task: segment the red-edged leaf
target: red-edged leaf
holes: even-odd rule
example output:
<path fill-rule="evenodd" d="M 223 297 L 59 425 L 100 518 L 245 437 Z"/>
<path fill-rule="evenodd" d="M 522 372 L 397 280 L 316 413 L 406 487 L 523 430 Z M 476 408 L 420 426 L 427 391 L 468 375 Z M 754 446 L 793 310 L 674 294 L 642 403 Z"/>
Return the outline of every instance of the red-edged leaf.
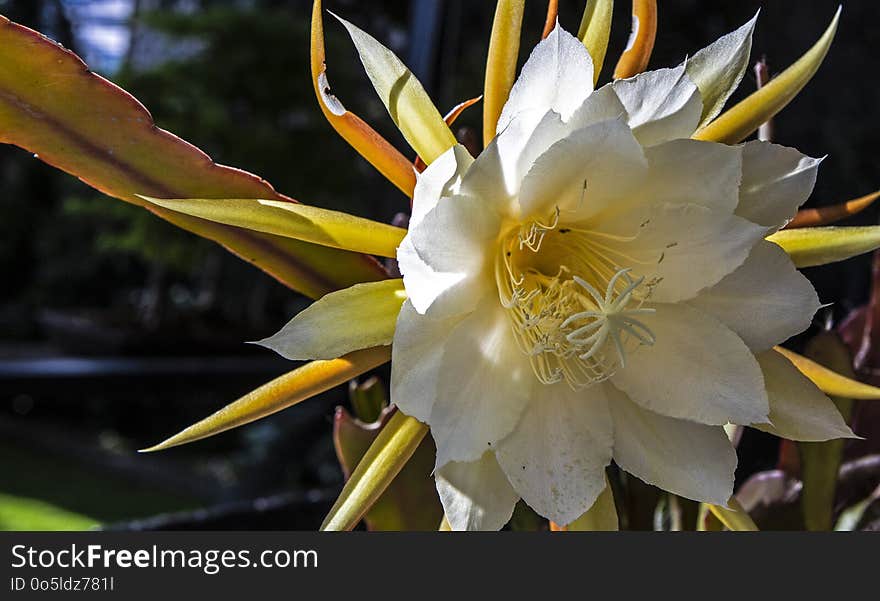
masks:
<path fill-rule="evenodd" d="M 36 154 L 40 159 L 71 174 L 104 193 L 141 206 L 147 204 L 135 195 L 163 198 L 252 198 L 296 202 L 274 190 L 266 181 L 238 169 L 217 165 L 201 150 L 166 131 L 159 129 L 146 109 L 130 94 L 89 70 L 79 57 L 42 35 L 0 16 L 0 142 L 16 145 Z M 149 209 L 178 226 L 215 241 L 263 269 L 289 287 L 313 297 L 360 282 L 387 278 L 381 266 L 371 257 L 218 224 L 155 207 Z"/>

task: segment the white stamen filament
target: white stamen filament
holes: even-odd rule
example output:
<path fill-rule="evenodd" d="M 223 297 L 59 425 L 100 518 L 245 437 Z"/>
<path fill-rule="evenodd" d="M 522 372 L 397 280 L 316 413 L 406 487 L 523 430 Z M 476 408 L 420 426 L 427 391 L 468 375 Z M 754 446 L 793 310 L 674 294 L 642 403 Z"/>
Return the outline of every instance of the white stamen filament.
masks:
<path fill-rule="evenodd" d="M 496 277 L 502 304 L 509 312 L 517 342 L 529 357 L 538 380 L 548 384 L 565 381 L 576 390 L 604 380 L 626 365 L 627 355 L 641 345 L 653 345 L 657 338 L 640 317 L 654 313 L 655 309 L 642 307 L 657 282 L 629 276 L 632 267 L 621 267 L 620 262 L 633 266 L 646 266 L 653 262 L 648 258 L 641 259 L 621 250 L 620 245 L 632 241 L 636 236 L 626 237 L 580 228 L 559 228 L 559 210 L 548 224 L 535 221 L 520 227 L 503 243 L 496 266 Z M 545 274 L 548 265 L 556 265 L 554 275 Z M 552 231 L 552 242 L 546 240 Z"/>

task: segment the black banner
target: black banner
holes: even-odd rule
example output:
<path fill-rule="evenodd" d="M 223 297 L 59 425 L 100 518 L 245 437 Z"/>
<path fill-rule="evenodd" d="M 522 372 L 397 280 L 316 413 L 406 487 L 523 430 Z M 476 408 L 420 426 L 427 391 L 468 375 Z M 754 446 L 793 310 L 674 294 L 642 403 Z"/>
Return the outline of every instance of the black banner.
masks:
<path fill-rule="evenodd" d="M 370 598 L 417 598 L 442 591 L 463 599 L 527 593 L 544 594 L 564 588 L 588 598 L 596 594 L 677 594 L 692 592 L 707 597 L 723 590 L 765 598 L 776 592 L 791 600 L 801 593 L 812 599 L 821 586 L 833 586 L 849 595 L 871 591 L 880 539 L 869 533 L 825 534 L 793 533 L 457 533 L 167 532 L 145 533 L 103 532 L 65 533 L 7 533 L 0 533 L 1 559 L 0 599 L 83 598 L 155 599 L 161 595 L 175 599 L 197 594 L 199 599 L 240 599 L 255 595 L 290 598 L 317 595 L 336 600 L 353 594 Z"/>

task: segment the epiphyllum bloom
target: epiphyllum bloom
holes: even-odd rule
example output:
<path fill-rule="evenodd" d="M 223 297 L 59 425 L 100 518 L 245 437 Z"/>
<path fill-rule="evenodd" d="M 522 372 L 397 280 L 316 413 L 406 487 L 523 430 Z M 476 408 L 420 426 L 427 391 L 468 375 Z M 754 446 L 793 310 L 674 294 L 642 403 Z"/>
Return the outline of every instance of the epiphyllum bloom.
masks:
<path fill-rule="evenodd" d="M 293 202 L 249 199 L 147 199 L 160 207 L 242 228 L 321 245 L 397 259 L 404 278 L 367 281 L 325 295 L 262 344 L 291 359 L 319 359 L 277 379 L 152 448 L 156 450 L 208 436 L 289 406 L 392 358 L 391 400 L 400 408 L 361 461 L 324 524 L 329 529 L 353 526 L 417 447 L 428 423 L 437 448 L 435 480 L 450 525 L 456 529 L 490 529 L 504 526 L 519 498 L 558 524 L 567 525 L 587 511 L 606 487 L 604 472 L 612 460 L 629 473 L 678 495 L 723 506 L 731 496 L 736 457 L 723 425 L 750 425 L 792 440 L 816 441 L 853 435 L 830 400 L 794 366 L 795 361 L 827 390 L 859 398 L 880 398 L 879 391 L 781 354 L 774 346 L 806 328 L 819 305 L 816 293 L 794 267 L 825 264 L 876 248 L 880 240 L 877 228 L 811 228 L 778 232 L 812 191 L 819 162 L 789 148 L 761 142 L 732 145 L 698 140 L 740 141 L 785 105 L 818 68 L 836 29 L 837 16 L 817 44 L 764 88 L 718 117 L 747 67 L 754 20 L 692 56 L 685 64 L 619 80 L 593 92 L 594 68 L 584 44 L 558 27 L 532 51 L 497 121 L 497 134 L 476 160 L 458 144 L 419 83 L 391 51 L 345 21 L 372 82 L 402 134 L 429 166 L 415 177 L 410 162 L 352 115 L 330 92 L 325 73 L 320 1 L 313 4 L 312 67 L 316 93 L 327 119 L 402 191 L 414 193 L 409 230 Z"/>
<path fill-rule="evenodd" d="M 433 162 L 417 179 L 409 231 L 397 253 L 406 293 L 393 341 L 391 400 L 404 412 L 430 425 L 437 448 L 435 481 L 452 528 L 499 528 L 507 522 L 519 497 L 552 521 L 567 525 L 589 509 L 606 485 L 603 469 L 612 461 L 644 481 L 688 498 L 725 506 L 732 493 L 736 454 L 722 426 L 728 423 L 752 425 L 792 438 L 818 440 L 852 435 L 831 402 L 771 347 L 806 328 L 819 305 L 816 293 L 782 249 L 763 238 L 785 224 L 812 190 L 819 162 L 792 149 L 757 141 L 734 146 L 690 139 L 704 117 L 704 103 L 691 75 L 722 49 L 713 45 L 677 68 L 649 72 L 593 90 L 593 65 L 584 44 L 559 27 L 533 50 L 502 112 L 496 137 L 476 160 L 457 145 Z"/>

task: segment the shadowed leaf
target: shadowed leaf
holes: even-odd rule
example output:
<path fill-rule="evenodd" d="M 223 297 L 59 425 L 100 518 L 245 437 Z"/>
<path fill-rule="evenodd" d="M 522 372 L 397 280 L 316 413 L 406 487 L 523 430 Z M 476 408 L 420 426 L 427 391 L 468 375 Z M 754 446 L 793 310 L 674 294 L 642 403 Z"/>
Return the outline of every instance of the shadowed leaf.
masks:
<path fill-rule="evenodd" d="M 833 508 L 839 471 L 843 458 L 843 453 L 846 440 L 832 440 L 827 442 L 798 443 L 803 487 L 801 504 L 806 528 L 810 530 L 826 531 L 832 529 Z M 836 333 L 824 332 L 813 338 L 808 344 L 805 354 L 817 362 L 849 377 L 854 377 L 850 353 Z M 839 396 L 830 396 L 846 422 L 850 421 L 854 403 L 852 399 Z"/>

